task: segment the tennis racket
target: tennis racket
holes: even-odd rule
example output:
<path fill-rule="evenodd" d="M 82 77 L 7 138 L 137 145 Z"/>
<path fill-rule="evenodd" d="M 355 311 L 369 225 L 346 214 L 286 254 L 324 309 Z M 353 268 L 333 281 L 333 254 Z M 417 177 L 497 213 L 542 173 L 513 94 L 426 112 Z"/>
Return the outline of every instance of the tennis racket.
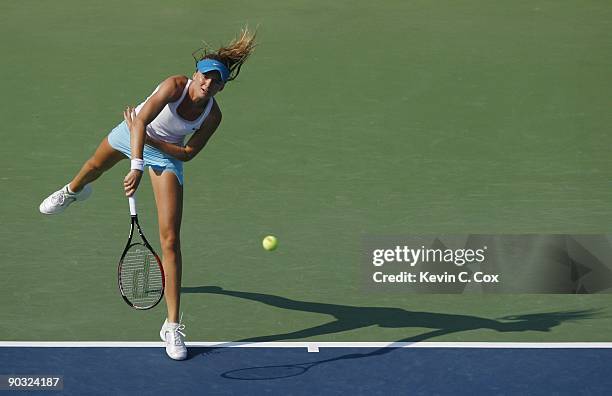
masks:
<path fill-rule="evenodd" d="M 131 218 L 131 226 L 128 240 L 118 265 L 118 282 L 119 290 L 125 302 L 130 306 L 139 310 L 153 309 L 161 300 L 164 292 L 165 280 L 163 268 L 160 259 L 146 239 L 138 221 L 135 198 L 133 196 L 128 198 Z M 134 241 L 134 231 L 136 225 L 141 241 Z"/>

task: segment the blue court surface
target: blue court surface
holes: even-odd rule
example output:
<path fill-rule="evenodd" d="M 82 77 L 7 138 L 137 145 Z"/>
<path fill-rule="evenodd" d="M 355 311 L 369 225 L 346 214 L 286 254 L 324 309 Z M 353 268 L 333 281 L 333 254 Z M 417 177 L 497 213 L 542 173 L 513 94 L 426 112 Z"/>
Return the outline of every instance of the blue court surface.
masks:
<path fill-rule="evenodd" d="M 63 376 L 63 394 L 81 395 L 104 394 L 160 394 L 241 395 L 386 394 L 509 394 L 610 394 L 612 387 L 612 348 L 491 348 L 431 347 L 421 348 L 321 347 L 318 353 L 309 353 L 306 348 L 268 347 L 249 348 L 237 347 L 210 348 L 191 347 L 188 360 L 180 362 L 170 361 L 160 347 L 1 347 L 0 352 L 0 375 L 30 374 Z M 60 391 L 34 392 L 48 395 Z"/>

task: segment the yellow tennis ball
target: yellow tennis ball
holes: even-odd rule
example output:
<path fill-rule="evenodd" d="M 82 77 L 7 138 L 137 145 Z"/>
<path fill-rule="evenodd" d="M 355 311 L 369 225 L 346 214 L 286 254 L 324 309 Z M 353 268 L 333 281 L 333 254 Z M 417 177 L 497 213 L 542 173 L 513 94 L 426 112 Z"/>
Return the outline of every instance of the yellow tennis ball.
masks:
<path fill-rule="evenodd" d="M 274 250 L 277 248 L 278 244 L 277 238 L 274 236 L 269 235 L 264 238 L 262 242 L 262 245 L 265 250 L 270 251 Z"/>

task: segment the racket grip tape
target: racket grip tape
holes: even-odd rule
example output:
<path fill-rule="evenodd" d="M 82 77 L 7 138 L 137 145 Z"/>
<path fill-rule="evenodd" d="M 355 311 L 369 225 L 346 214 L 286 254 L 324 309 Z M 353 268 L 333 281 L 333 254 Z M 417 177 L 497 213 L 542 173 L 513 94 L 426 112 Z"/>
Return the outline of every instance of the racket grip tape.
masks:
<path fill-rule="evenodd" d="M 136 211 L 136 205 L 135 194 L 130 197 L 128 197 L 129 206 L 130 210 L 130 215 L 132 216 L 136 216 L 137 212 Z"/>

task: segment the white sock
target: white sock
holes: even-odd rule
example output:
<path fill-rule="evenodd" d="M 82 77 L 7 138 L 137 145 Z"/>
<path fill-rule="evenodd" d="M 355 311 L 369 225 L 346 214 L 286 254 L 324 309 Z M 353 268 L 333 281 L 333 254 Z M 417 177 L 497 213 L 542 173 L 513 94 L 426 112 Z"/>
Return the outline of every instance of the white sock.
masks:
<path fill-rule="evenodd" d="M 70 189 L 69 184 L 66 185 L 66 192 L 67 190 L 68 194 L 72 194 L 72 195 L 76 194 L 75 192 Z"/>

